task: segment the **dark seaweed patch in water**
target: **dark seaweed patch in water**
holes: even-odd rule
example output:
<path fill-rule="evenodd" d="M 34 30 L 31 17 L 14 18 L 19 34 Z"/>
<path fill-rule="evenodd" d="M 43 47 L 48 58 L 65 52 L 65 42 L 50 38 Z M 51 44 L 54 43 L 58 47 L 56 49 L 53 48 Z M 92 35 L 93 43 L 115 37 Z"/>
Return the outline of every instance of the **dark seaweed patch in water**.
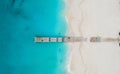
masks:
<path fill-rule="evenodd" d="M 24 3 L 24 0 L 9 0 L 9 1 L 6 6 L 6 10 L 11 14 L 16 17 L 20 16 L 21 17 L 25 19 L 29 19 L 28 18 L 27 12 L 26 14 L 25 12 L 22 8 Z"/>

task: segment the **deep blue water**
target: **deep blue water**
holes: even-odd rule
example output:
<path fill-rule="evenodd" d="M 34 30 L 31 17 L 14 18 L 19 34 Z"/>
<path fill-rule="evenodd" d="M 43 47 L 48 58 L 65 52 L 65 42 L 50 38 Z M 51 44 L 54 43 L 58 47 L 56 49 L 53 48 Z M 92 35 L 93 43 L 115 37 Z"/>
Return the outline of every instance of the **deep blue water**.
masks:
<path fill-rule="evenodd" d="M 64 4 L 62 0 L 0 0 L 0 74 L 65 74 L 67 73 L 65 67 L 66 61 L 65 63 L 67 49 L 66 44 L 62 43 L 35 43 L 34 41 L 34 37 L 37 36 L 65 36 L 66 30 L 66 26 L 65 19 L 66 18 L 62 17 L 62 12 L 64 9 Z"/>

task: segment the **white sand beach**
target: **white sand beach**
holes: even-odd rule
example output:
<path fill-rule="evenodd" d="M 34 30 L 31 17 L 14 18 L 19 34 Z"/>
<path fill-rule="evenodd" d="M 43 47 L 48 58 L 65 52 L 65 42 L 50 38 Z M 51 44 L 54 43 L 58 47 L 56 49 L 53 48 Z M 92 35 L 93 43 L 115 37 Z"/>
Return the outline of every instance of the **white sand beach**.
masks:
<path fill-rule="evenodd" d="M 89 38 L 92 36 L 111 37 L 118 37 L 118 33 L 120 30 L 120 0 L 66 0 L 66 20 L 68 24 L 69 29 L 68 34 L 70 36 L 81 36 Z M 120 47 L 119 47 L 117 42 L 110 42 L 94 43 L 90 43 L 89 41 L 87 42 L 73 43 L 69 43 L 72 55 L 71 59 L 70 63 L 71 62 L 70 66 L 71 74 L 120 74 Z"/>

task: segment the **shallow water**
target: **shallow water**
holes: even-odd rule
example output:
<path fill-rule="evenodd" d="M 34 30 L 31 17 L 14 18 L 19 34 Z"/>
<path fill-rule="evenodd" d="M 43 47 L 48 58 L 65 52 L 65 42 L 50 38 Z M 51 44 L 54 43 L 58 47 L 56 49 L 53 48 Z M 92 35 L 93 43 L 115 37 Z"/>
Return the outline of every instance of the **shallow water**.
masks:
<path fill-rule="evenodd" d="M 34 41 L 34 37 L 37 36 L 65 36 L 66 28 L 66 23 L 64 18 L 62 14 L 62 12 L 64 9 L 64 4 L 62 0 L 0 0 L 0 74 L 66 74 L 67 72 L 65 68 L 66 60 L 65 62 L 67 49 L 66 44 L 62 43 L 35 43 Z"/>

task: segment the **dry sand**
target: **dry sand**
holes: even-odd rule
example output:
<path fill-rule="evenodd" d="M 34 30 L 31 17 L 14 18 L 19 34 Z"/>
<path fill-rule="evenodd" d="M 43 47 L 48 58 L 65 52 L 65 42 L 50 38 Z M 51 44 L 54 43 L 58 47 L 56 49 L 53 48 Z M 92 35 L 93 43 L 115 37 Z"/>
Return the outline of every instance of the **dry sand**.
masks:
<path fill-rule="evenodd" d="M 89 38 L 92 36 L 112 37 L 117 37 L 120 30 L 120 0 L 66 0 L 66 18 L 68 25 L 68 35 L 71 36 L 81 36 Z M 70 74 L 120 74 L 120 48 L 118 47 L 118 43 L 96 43 L 85 42 L 82 42 L 78 43 L 69 43 L 70 48 L 72 53 L 70 68 L 70 70 L 73 72 Z"/>

